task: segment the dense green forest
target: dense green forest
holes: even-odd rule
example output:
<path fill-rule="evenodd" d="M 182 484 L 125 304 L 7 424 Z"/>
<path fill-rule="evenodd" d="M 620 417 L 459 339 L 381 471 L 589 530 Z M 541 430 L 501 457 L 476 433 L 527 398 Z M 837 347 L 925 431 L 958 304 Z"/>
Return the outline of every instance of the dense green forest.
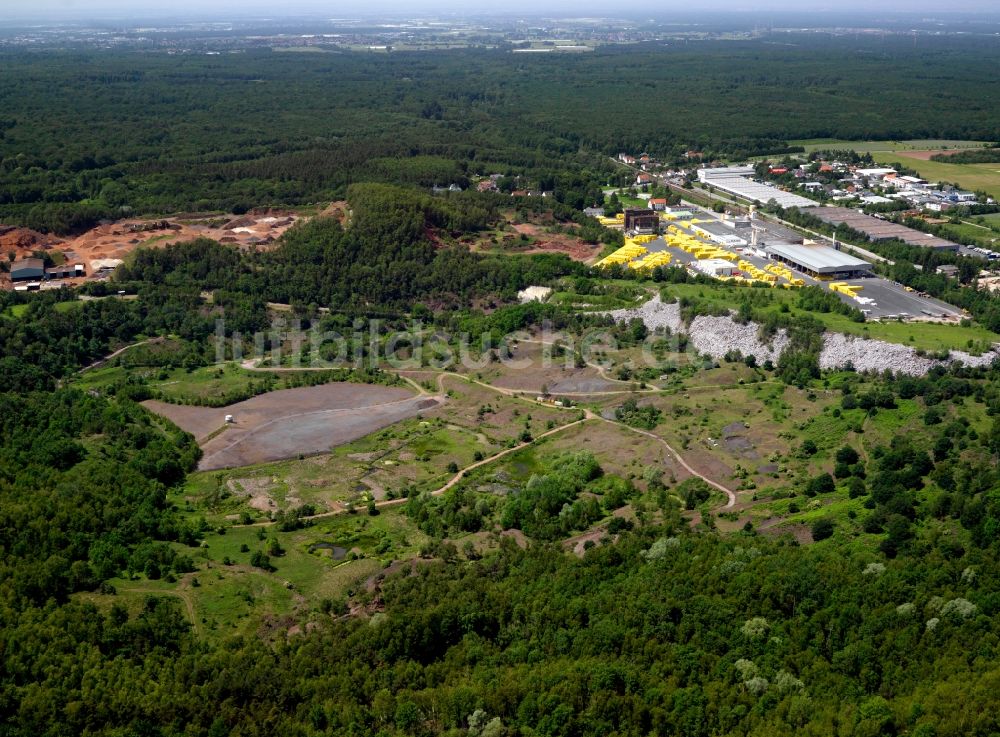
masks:
<path fill-rule="evenodd" d="M 292 640 L 253 637 L 211 642 L 193 636 L 178 606 L 152 595 L 138 614 L 117 606 L 106 612 L 68 598 L 124 567 L 154 579 L 190 569 L 191 561 L 163 543 L 173 539 L 196 545 L 200 530 L 178 526 L 162 495 L 194 457 L 191 443 L 129 404 L 62 393 L 5 400 L 0 446 L 5 462 L 0 487 L 4 495 L 0 691 L 6 734 L 318 735 L 322 734 L 753 735 L 992 735 L 999 729 L 996 702 L 999 597 L 996 537 L 1000 506 L 995 496 L 997 433 L 976 439 L 962 423 L 927 425 L 938 439 L 930 456 L 903 437 L 878 452 L 866 470 L 850 447 L 838 451 L 838 475 L 857 479 L 858 493 L 871 499 L 868 532 L 888 530 L 879 552 L 766 539 L 749 532 L 726 538 L 692 530 L 665 501 L 664 514 L 577 558 L 541 543 L 523 551 L 510 541 L 480 560 L 449 559 L 390 576 L 377 594 L 385 611 L 370 618 L 340 618 Z M 533 487 L 533 494 L 507 502 L 503 521 L 547 540 L 556 530 L 534 527 L 527 509 L 565 503 L 602 474 L 591 456 L 566 457 Z M 923 396 L 936 408 L 975 394 L 980 380 L 940 375 L 899 383 L 899 397 Z M 843 404 L 891 407 L 897 396 L 892 390 L 847 382 Z M 413 512 L 459 525 L 464 518 L 448 497 Z M 828 493 L 833 484 L 816 480 L 806 494 Z M 946 534 L 943 521 L 960 519 L 959 534 Z"/>
<path fill-rule="evenodd" d="M 978 149 L 945 154 L 937 154 L 932 156 L 931 160 L 945 163 L 962 164 L 996 163 L 1000 162 L 1000 149 L 993 147 L 988 148 Z"/>
<path fill-rule="evenodd" d="M 601 325 L 629 349 L 648 336 L 642 321 L 621 324 L 556 303 L 513 305 L 516 290 L 532 284 L 560 284 L 590 295 L 610 280 L 633 301 L 633 269 L 596 273 L 564 256 L 475 254 L 457 240 L 495 227 L 512 203 L 507 194 L 427 192 L 496 171 L 505 188 L 528 186 L 555 192 L 515 206 L 547 213 L 590 243 L 621 241 L 577 210 L 601 199 L 600 184 L 622 178 L 608 155 L 645 149 L 669 163 L 694 147 L 713 157 L 784 151 L 789 140 L 810 137 L 999 139 L 995 42 L 806 36 L 792 45 L 739 42 L 602 48 L 588 55 L 515 55 L 483 50 L 391 55 L 245 53 L 221 56 L 67 52 L 0 56 L 0 220 L 63 233 L 122 214 L 349 201 L 347 222 L 320 217 L 293 227 L 272 250 L 242 252 L 207 240 L 136 251 L 111 282 L 35 294 L 0 292 L 0 736 L 217 737 L 224 735 L 455 737 L 646 735 L 995 737 L 1000 724 L 1000 367 L 933 369 L 925 378 L 819 371 L 822 322 L 774 308 L 767 291 L 733 287 L 724 308 L 704 294 L 679 299 L 683 319 L 735 308 L 739 320 L 759 322 L 762 338 L 787 330 L 790 350 L 761 366 L 735 353 L 712 369 L 755 371 L 749 391 L 792 391 L 832 428 L 851 423 L 852 442 L 836 442 L 827 470 L 800 480 L 778 501 L 815 511 L 804 536 L 766 534 L 751 522 L 723 535 L 708 504 L 716 490 L 695 476 L 673 485 L 658 468 L 625 477 L 580 448 L 545 458 L 522 484 L 499 493 L 471 482 L 436 496 L 414 493 L 396 509 L 428 541 L 422 554 L 372 586 L 353 586 L 343 602 L 307 602 L 300 619 L 247 634 L 198 633 L 197 619 L 159 585 L 211 570 L 206 537 L 269 532 L 251 518 L 212 528 L 184 496 L 201 452 L 193 437 L 137 403 L 155 394 L 130 368 L 190 371 L 213 364 L 218 319 L 227 339 L 268 329 L 275 309 L 333 331 L 375 317 L 400 330 L 412 317 L 454 332 L 505 334 L 549 321 L 559 330 Z M 998 299 L 933 273 L 940 255 L 887 243 L 892 277 L 968 308 L 982 325 L 1000 330 Z M 656 427 L 687 420 L 626 393 L 604 419 L 645 440 Z M 783 425 L 799 459 L 819 452 L 815 441 L 799 439 L 806 410 L 776 399 L 754 423 Z M 87 391 L 73 387 L 76 373 L 125 345 L 144 342 L 113 365 L 125 378 Z M 822 289 L 797 292 L 795 309 L 860 322 L 864 316 Z M 863 444 L 878 421 L 904 410 L 919 429 Z M 491 529 L 496 547 L 460 554 L 450 538 Z M 571 555 L 561 542 L 610 516 L 606 532 Z M 655 270 L 650 279 L 702 288 L 711 282 L 676 268 Z M 281 520 L 274 535 L 314 524 L 303 511 Z M 260 549 L 248 575 L 281 576 Z M 141 606 L 115 590 L 115 579 L 140 584 Z M 819 502 L 838 494 L 855 506 L 837 516 Z M 634 519 L 614 515 L 638 496 L 647 495 Z M 532 441 L 526 419 L 507 447 Z M 300 384 L 344 376 L 318 373 Z M 806 214 L 784 215 L 819 228 Z"/>
<path fill-rule="evenodd" d="M 200 210 L 240 210 L 265 204 L 303 204 L 339 199 L 355 181 L 467 185 L 470 176 L 495 172 L 524 178 L 523 185 L 555 191 L 557 199 L 577 207 L 595 202 L 594 185 L 616 175 L 607 155 L 644 149 L 668 162 L 692 148 L 733 157 L 784 150 L 790 138 L 830 137 L 844 139 L 946 138 L 996 140 L 1000 135 L 991 102 L 999 94 L 993 68 L 1000 50 L 989 41 L 922 38 L 919 47 L 901 38 L 825 38 L 809 34 L 796 45 L 755 42 L 707 42 L 669 46 L 607 47 L 586 55 L 512 55 L 501 51 L 461 50 L 432 54 L 281 54 L 259 51 L 213 56 L 70 51 L 0 57 L 0 98 L 7 102 L 0 130 L 0 220 L 63 232 L 129 212 L 155 213 Z M 740 110 L 739 130 L 732 127 L 732 110 Z"/>

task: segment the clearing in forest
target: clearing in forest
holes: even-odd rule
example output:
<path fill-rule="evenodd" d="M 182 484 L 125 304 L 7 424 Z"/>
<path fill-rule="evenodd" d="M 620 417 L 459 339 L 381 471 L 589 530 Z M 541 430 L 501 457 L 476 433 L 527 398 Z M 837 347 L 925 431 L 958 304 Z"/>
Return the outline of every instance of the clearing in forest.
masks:
<path fill-rule="evenodd" d="M 439 400 L 435 397 L 415 396 L 410 391 L 400 388 L 361 384 L 333 383 L 317 386 L 276 391 L 222 408 L 193 407 L 154 401 L 144 402 L 146 407 L 164 416 L 197 437 L 204 453 L 198 469 L 207 470 L 238 467 L 323 452 L 436 406 Z M 226 415 L 233 415 L 234 422 L 226 424 Z"/>

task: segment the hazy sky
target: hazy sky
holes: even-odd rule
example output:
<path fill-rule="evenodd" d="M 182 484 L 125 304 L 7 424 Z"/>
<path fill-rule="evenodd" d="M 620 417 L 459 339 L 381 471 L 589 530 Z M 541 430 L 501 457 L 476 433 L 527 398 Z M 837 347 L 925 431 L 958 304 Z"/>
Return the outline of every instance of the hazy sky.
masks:
<path fill-rule="evenodd" d="M 0 0 L 0 19 L 41 17 L 73 19 L 106 16 L 133 18 L 191 15 L 201 17 L 215 13 L 247 15 L 264 13 L 282 15 L 304 12 L 328 14 L 333 17 L 384 12 L 415 14 L 431 12 L 503 13 L 622 14 L 627 11 L 642 13 L 641 5 L 621 4 L 599 0 L 509 0 L 500 4 L 492 0 L 358 0 Z M 708 11 L 739 10 L 768 12 L 786 10 L 801 13 L 808 10 L 833 11 L 902 12 L 945 15 L 954 12 L 982 12 L 994 15 L 999 13 L 997 0 L 948 0 L 947 4 L 936 0 L 698 0 L 697 9 Z M 664 16 L 679 10 L 692 10 L 692 4 L 669 0 L 665 3 L 653 3 L 647 6 L 651 15 Z"/>

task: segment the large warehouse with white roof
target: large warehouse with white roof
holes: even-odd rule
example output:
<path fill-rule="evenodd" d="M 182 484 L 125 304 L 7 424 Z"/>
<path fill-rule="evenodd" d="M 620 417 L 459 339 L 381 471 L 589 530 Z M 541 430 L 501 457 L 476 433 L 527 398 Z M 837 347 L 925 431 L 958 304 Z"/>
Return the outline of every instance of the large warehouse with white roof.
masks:
<path fill-rule="evenodd" d="M 854 278 L 870 274 L 872 268 L 871 264 L 841 251 L 822 245 L 774 244 L 766 246 L 765 251 L 770 258 L 786 264 L 799 271 L 817 278 L 832 278 L 841 279 Z"/>
<path fill-rule="evenodd" d="M 816 207 L 820 203 L 753 180 L 754 169 L 748 166 L 737 167 L 703 168 L 698 171 L 699 181 L 709 186 L 752 202 L 766 204 L 773 199 L 782 208 L 799 207 L 797 208 Z"/>

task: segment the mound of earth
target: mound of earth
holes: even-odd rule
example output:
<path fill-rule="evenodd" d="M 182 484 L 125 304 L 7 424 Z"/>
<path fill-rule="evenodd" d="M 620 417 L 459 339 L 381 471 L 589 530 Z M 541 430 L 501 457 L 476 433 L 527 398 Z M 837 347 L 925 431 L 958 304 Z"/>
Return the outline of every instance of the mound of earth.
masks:
<path fill-rule="evenodd" d="M 14 251 L 17 259 L 29 256 L 34 251 L 48 248 L 60 242 L 55 238 L 27 228 L 0 225 L 0 251 L 4 254 Z"/>

